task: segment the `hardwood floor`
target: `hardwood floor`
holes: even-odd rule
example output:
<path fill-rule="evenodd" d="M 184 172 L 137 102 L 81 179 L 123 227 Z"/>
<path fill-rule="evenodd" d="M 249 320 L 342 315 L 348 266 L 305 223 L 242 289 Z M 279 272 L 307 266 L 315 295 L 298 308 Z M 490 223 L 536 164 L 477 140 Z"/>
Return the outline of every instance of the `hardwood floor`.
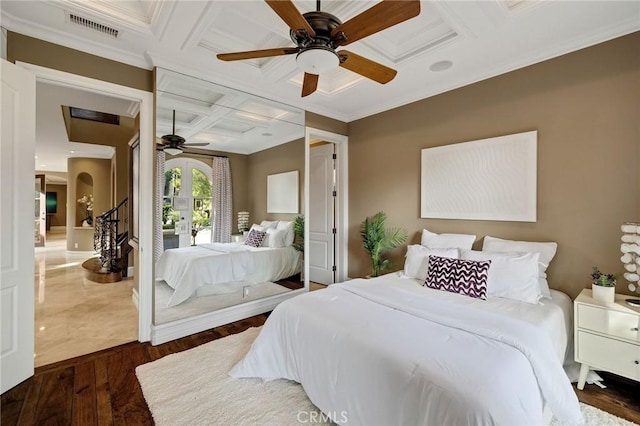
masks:
<path fill-rule="evenodd" d="M 37 368 L 34 376 L 1 396 L 1 421 L 2 426 L 26 425 L 152 425 L 153 421 L 135 374 L 136 366 L 155 360 L 167 355 L 185 350 L 231 334 L 239 333 L 249 328 L 263 325 L 269 314 L 263 314 L 157 346 L 146 343 L 133 342 L 79 357 Z M 608 389 L 601 389 L 593 385 L 587 385 L 584 391 L 576 391 L 581 401 L 640 424 L 640 383 L 627 380 L 603 373 Z"/>

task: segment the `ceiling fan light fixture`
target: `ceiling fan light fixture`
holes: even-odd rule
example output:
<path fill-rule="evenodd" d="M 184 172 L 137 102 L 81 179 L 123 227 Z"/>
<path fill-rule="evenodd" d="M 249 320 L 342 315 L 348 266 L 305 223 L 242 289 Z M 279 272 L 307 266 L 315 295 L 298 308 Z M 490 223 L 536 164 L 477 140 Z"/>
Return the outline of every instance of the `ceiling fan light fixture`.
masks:
<path fill-rule="evenodd" d="M 337 54 L 331 49 L 324 47 L 313 47 L 302 51 L 297 54 L 296 59 L 298 68 L 306 73 L 319 75 L 320 74 L 329 71 L 338 67 L 340 62 Z"/>
<path fill-rule="evenodd" d="M 180 154 L 183 152 L 182 149 L 175 147 L 166 147 L 162 150 L 166 153 L 173 156 L 176 155 Z"/>

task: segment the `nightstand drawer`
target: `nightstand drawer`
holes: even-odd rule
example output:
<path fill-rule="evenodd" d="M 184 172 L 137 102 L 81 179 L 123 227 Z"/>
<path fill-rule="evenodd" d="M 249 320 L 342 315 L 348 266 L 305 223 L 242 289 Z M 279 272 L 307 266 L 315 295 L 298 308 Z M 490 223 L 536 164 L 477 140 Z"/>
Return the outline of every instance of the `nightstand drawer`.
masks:
<path fill-rule="evenodd" d="M 582 363 L 585 363 L 597 370 L 598 369 L 606 370 L 629 378 L 640 379 L 640 346 L 604 337 L 581 331 L 578 331 L 576 354 L 576 360 Z"/>
<path fill-rule="evenodd" d="M 580 304 L 577 308 L 577 327 L 581 329 L 586 329 L 616 337 L 630 340 L 640 342 L 640 332 L 638 331 L 640 324 L 640 316 L 611 310 L 593 306 L 589 306 Z"/>

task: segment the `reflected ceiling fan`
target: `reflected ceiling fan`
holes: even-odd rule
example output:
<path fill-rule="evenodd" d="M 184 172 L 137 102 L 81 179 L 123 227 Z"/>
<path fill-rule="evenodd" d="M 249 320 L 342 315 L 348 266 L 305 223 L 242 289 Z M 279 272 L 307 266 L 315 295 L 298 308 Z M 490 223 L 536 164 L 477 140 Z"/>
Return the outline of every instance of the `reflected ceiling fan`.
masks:
<path fill-rule="evenodd" d="M 167 153 L 171 155 L 175 155 L 179 154 L 183 152 L 183 147 L 205 146 L 209 143 L 186 143 L 186 140 L 182 137 L 176 134 L 175 133 L 176 111 L 173 109 L 172 134 L 162 136 L 161 139 L 163 143 L 162 144 L 158 144 L 160 149 Z"/>
<path fill-rule="evenodd" d="M 398 71 L 346 50 L 335 51 L 339 46 L 344 46 L 417 16 L 420 12 L 420 0 L 384 0 L 342 24 L 336 16 L 320 10 L 320 0 L 316 2 L 317 10 L 301 14 L 291 0 L 264 0 L 290 28 L 290 37 L 297 46 L 221 54 L 216 55 L 219 60 L 230 61 L 296 54 L 297 66 L 305 72 L 302 89 L 302 97 L 307 96 L 316 91 L 320 74 L 339 66 L 382 84 L 386 84 L 394 78 Z"/>

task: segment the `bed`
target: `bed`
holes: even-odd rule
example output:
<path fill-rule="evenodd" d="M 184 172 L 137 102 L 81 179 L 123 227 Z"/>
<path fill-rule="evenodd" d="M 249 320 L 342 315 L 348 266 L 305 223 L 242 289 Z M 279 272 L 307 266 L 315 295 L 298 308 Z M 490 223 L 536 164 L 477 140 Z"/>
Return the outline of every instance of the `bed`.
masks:
<path fill-rule="evenodd" d="M 246 356 L 228 373 L 234 378 L 257 377 L 267 380 L 283 378 L 301 383 L 311 401 L 336 422 L 352 425 L 482 425 L 488 424 L 539 425 L 548 422 L 552 414 L 565 424 L 581 424 L 583 420 L 576 395 L 563 368 L 563 361 L 570 358 L 572 305 L 569 296 L 551 289 L 547 297 L 530 302 L 494 296 L 481 299 L 423 286 L 423 280 L 405 273 L 412 268 L 408 252 L 405 271 L 367 280 L 357 279 L 332 285 L 328 289 L 302 295 L 281 303 L 272 313 Z M 538 288 L 540 270 L 536 268 L 530 279 Z M 501 261 L 493 254 L 497 273 Z M 456 257 L 463 250 L 455 248 Z M 539 262 L 537 255 L 530 261 Z"/>
<path fill-rule="evenodd" d="M 253 247 L 240 242 L 233 243 L 210 243 L 164 251 L 156 263 L 156 279 L 165 281 L 173 290 L 166 307 L 175 306 L 194 296 L 222 294 L 237 290 L 238 286 L 246 286 L 271 281 L 277 281 L 299 273 L 301 269 L 301 254 L 291 246 L 281 247 Z"/>

